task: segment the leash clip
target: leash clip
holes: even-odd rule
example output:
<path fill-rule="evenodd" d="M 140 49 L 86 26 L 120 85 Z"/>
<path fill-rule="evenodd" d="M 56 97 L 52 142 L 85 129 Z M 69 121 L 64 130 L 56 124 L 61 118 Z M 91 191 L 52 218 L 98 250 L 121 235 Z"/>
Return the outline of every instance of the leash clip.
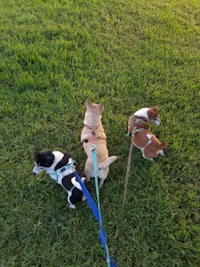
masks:
<path fill-rule="evenodd" d="M 97 147 L 93 144 L 91 147 L 93 153 L 94 151 L 95 153 L 96 148 Z"/>

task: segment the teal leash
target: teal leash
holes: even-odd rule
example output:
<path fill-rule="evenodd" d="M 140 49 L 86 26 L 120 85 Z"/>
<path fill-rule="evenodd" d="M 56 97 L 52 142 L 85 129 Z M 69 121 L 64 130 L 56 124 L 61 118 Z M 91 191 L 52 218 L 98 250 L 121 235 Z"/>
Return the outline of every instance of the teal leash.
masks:
<path fill-rule="evenodd" d="M 103 228 L 103 226 L 100 209 L 99 186 L 98 188 L 98 164 L 96 154 L 96 148 L 93 144 L 92 149 L 92 157 L 94 168 L 94 173 L 96 189 L 97 200 L 98 202 L 98 206 L 97 206 L 86 187 L 82 181 L 77 171 L 74 172 L 77 179 L 87 200 L 90 207 L 94 215 L 100 226 L 99 235 L 100 240 L 102 247 L 103 247 L 106 254 L 106 258 L 107 266 L 110 267 L 117 267 L 117 266 L 114 261 L 110 258 L 108 249 L 107 242 L 106 234 Z"/>
<path fill-rule="evenodd" d="M 100 203 L 99 191 L 98 180 L 98 164 L 96 154 L 96 146 L 94 145 L 92 145 L 92 157 L 94 173 L 95 183 L 96 190 L 97 204 L 99 212 L 100 227 L 100 231 L 99 234 L 102 245 L 103 246 L 106 253 L 106 258 L 107 266 L 110 267 L 111 267 L 111 261 L 109 253 L 109 251 L 106 240 L 106 235 L 103 229 L 102 216 L 101 218 Z M 113 263 L 112 264 L 113 266 Z"/>
<path fill-rule="evenodd" d="M 102 221 L 100 209 L 100 199 L 99 194 L 98 179 L 98 166 L 97 168 L 98 164 L 96 154 L 96 149 L 95 145 L 92 145 L 92 155 L 93 167 L 94 171 L 95 185 L 96 190 L 97 204 L 99 211 L 100 222 L 100 226 L 102 226 Z"/>

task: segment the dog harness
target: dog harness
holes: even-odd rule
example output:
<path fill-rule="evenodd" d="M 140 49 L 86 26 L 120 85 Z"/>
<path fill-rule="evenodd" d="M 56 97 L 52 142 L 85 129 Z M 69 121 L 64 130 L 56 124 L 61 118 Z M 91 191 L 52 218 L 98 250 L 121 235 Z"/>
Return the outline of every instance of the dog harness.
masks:
<path fill-rule="evenodd" d="M 132 135 L 134 135 L 138 132 L 140 132 L 146 129 L 149 129 L 148 125 L 148 121 L 145 117 L 139 116 L 132 115 L 134 116 L 132 116 L 134 120 L 134 127 L 132 132 L 130 132 L 130 135 L 134 134 Z M 140 124 L 144 125 L 141 128 Z"/>
<path fill-rule="evenodd" d="M 65 166 L 60 168 L 53 172 L 50 172 L 49 174 L 54 181 L 59 184 L 62 185 L 62 179 L 65 177 L 70 175 L 74 173 L 75 169 L 75 164 L 76 162 L 72 159 L 71 158 L 70 163 L 69 163 Z"/>
<path fill-rule="evenodd" d="M 91 130 L 91 137 L 85 139 L 81 142 L 86 143 L 91 142 L 98 139 L 105 140 L 107 139 L 99 137 L 96 135 L 96 129 L 98 129 L 98 127 L 94 127 L 86 125 L 83 126 L 86 127 Z"/>

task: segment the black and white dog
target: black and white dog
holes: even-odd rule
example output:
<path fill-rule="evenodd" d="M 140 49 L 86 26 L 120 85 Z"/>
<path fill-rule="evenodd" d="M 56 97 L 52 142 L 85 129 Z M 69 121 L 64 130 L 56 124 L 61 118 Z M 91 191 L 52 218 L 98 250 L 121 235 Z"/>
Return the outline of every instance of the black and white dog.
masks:
<path fill-rule="evenodd" d="M 77 180 L 74 172 L 77 171 L 82 181 L 87 187 L 86 178 L 82 174 L 77 164 L 70 155 L 62 153 L 58 151 L 47 151 L 43 152 L 34 152 L 34 160 L 35 158 L 34 164 L 35 166 L 32 173 L 36 175 L 43 171 L 46 171 L 54 181 L 63 187 L 67 191 L 68 195 L 68 199 L 69 207 L 75 209 L 75 203 L 85 200 L 85 197 L 83 193 L 80 185 Z"/>

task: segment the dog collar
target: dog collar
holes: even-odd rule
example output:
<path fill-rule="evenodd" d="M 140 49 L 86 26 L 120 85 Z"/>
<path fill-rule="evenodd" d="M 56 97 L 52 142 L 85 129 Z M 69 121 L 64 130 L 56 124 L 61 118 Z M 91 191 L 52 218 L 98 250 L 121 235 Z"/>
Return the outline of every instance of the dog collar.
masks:
<path fill-rule="evenodd" d="M 142 116 L 139 116 L 133 115 L 134 120 L 143 121 L 147 122 L 148 120 L 148 119 Z"/>
<path fill-rule="evenodd" d="M 102 140 L 106 140 L 106 138 L 103 138 L 96 135 L 96 131 L 95 131 L 98 127 L 95 128 L 93 127 L 88 128 L 92 130 L 91 134 L 92 135 L 88 138 L 83 139 L 82 143 L 84 143 L 93 142 L 93 141 L 98 139 Z"/>
<path fill-rule="evenodd" d="M 93 137 L 83 139 L 82 143 L 86 143 L 91 142 L 98 139 L 101 140 L 106 140 L 106 138 L 102 138 L 97 136 L 91 136 Z"/>
<path fill-rule="evenodd" d="M 86 127 L 91 130 L 95 130 L 99 128 L 99 126 L 91 126 L 84 124 L 84 127 Z"/>
<path fill-rule="evenodd" d="M 82 143 L 86 143 L 91 142 L 98 139 L 105 140 L 107 139 L 99 137 L 96 135 L 96 129 L 100 128 L 98 127 L 100 126 L 93 127 L 95 126 L 91 126 L 84 124 L 84 127 L 86 127 L 91 130 L 91 137 L 83 139 Z"/>
<path fill-rule="evenodd" d="M 86 127 L 91 130 L 92 130 L 92 137 L 95 137 L 96 135 L 96 129 L 99 127 L 97 127 L 86 125 L 83 126 Z"/>
<path fill-rule="evenodd" d="M 142 132 L 141 131 L 149 129 L 148 125 L 148 121 L 145 117 L 141 116 L 137 116 L 133 115 L 134 121 L 134 126 L 133 131 L 128 134 L 133 135 L 134 135 L 138 132 Z M 139 125 L 142 124 L 142 126 Z"/>

